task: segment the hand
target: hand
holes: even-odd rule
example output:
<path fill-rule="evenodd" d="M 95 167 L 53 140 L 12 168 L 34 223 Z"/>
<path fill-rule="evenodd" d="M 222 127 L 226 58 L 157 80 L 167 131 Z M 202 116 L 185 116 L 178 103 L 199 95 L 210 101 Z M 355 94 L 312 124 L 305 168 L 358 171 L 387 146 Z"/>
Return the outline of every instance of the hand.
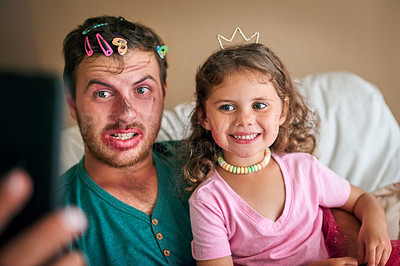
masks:
<path fill-rule="evenodd" d="M 318 265 L 325 266 L 332 266 L 349 265 L 353 265 L 357 266 L 358 264 L 356 259 L 351 257 L 343 257 L 339 258 L 334 258 L 318 261 L 308 265 L 311 266 L 320 266 Z"/>
<path fill-rule="evenodd" d="M 71 207 L 51 213 L 4 245 L 0 251 L 0 265 L 34 265 L 43 264 L 51 259 L 52 265 L 85 265 L 85 260 L 83 255 L 77 252 L 73 252 L 56 257 L 60 250 L 73 239 L 77 237 L 87 227 L 87 221 L 85 215 L 77 208 Z M 21 208 L 28 199 L 32 192 L 32 183 L 27 173 L 21 170 L 14 170 L 0 182 L 0 231 L 2 231 L 10 220 Z"/>
<path fill-rule="evenodd" d="M 389 258 L 392 250 L 390 239 L 386 230 L 387 227 L 381 226 L 377 223 L 370 222 L 368 223 L 362 224 L 359 235 L 358 242 L 358 261 L 360 264 L 368 261 L 368 266 L 381 265 L 385 265 Z"/>

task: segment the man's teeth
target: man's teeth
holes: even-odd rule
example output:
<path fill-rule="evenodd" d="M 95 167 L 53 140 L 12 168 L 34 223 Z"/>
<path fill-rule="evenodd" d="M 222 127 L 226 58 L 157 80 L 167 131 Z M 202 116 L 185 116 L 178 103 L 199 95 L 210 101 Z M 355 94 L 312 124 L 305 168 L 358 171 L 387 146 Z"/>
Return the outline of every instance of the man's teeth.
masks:
<path fill-rule="evenodd" d="M 234 138 L 240 140 L 251 140 L 257 137 L 258 134 L 250 134 L 248 135 L 233 135 Z"/>
<path fill-rule="evenodd" d="M 137 134 L 133 133 L 119 133 L 115 134 L 112 134 L 111 136 L 116 139 L 120 140 L 124 140 L 129 139 L 135 136 Z"/>

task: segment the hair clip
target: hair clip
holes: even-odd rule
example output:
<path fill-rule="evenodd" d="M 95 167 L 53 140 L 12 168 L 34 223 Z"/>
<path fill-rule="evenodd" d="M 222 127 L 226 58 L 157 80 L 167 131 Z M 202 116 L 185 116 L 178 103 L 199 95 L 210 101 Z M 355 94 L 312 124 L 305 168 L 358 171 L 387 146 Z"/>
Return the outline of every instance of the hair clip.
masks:
<path fill-rule="evenodd" d="M 86 36 L 85 41 L 85 50 L 89 58 L 90 57 L 93 55 L 93 51 L 90 45 L 89 41 L 88 36 Z"/>
<path fill-rule="evenodd" d="M 118 52 L 121 56 L 122 55 L 126 54 L 128 46 L 127 48 L 127 42 L 126 40 L 122 38 L 117 38 L 117 37 L 113 39 L 112 44 L 116 46 L 118 46 Z"/>
<path fill-rule="evenodd" d="M 108 44 L 100 34 L 101 33 L 96 33 L 96 37 L 100 47 L 105 55 L 108 56 L 112 55 L 113 53 L 113 51 L 109 44 Z M 107 49 L 107 51 L 104 47 L 102 43 L 104 43 L 106 45 Z"/>
<path fill-rule="evenodd" d="M 230 39 L 228 39 L 219 34 L 218 33 L 217 38 L 219 42 L 220 46 L 223 51 L 224 48 L 221 39 L 222 39 L 229 43 L 233 40 L 237 32 L 238 32 L 238 30 L 242 37 L 246 42 L 256 37 L 255 42 L 256 43 L 258 43 L 259 37 L 259 32 L 255 32 L 250 38 L 247 38 L 239 27 L 236 27 Z"/>
<path fill-rule="evenodd" d="M 165 45 L 161 46 L 157 46 L 157 51 L 159 55 L 162 58 L 160 59 L 164 59 L 165 56 L 168 50 L 168 47 Z"/>
<path fill-rule="evenodd" d="M 103 26 L 107 25 L 107 23 L 99 23 L 101 24 L 97 24 L 93 26 L 90 28 L 86 29 L 83 31 L 82 32 L 83 35 L 85 35 L 91 31 L 93 29 Z"/>

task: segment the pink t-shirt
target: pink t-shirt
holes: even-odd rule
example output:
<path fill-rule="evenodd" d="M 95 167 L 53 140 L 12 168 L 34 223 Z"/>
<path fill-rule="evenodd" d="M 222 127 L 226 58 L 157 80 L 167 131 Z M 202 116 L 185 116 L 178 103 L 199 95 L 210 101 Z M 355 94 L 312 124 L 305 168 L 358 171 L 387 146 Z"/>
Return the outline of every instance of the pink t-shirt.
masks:
<path fill-rule="evenodd" d="M 192 250 L 193 255 L 196 260 L 209 260 L 232 255 L 234 264 L 245 265 L 264 265 L 268 263 L 275 265 L 303 265 L 329 257 L 324 244 L 324 238 L 321 230 L 322 226 L 322 211 L 320 206 L 329 208 L 342 206 L 347 200 L 350 194 L 350 184 L 345 180 L 323 165 L 314 157 L 303 153 L 292 153 L 281 155 L 272 155 L 279 165 L 284 179 L 286 195 L 283 213 L 275 222 L 263 217 L 254 210 L 237 194 L 229 186 L 216 171 L 212 176 L 201 184 L 195 191 L 189 200 L 191 220 L 193 233 Z"/>

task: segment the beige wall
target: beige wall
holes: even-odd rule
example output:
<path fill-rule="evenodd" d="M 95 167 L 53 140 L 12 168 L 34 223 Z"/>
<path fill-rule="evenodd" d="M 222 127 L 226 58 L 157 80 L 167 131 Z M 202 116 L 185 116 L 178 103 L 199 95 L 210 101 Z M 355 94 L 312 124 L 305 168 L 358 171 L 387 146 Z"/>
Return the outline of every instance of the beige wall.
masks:
<path fill-rule="evenodd" d="M 49 70 L 61 74 L 63 65 L 61 53 L 62 40 L 67 33 L 87 17 L 107 14 L 110 15 L 123 16 L 128 20 L 141 22 L 155 29 L 163 38 L 169 47 L 168 58 L 170 66 L 168 73 L 168 89 L 166 103 L 167 108 L 192 98 L 194 87 L 194 76 L 197 66 L 213 51 L 219 48 L 215 35 L 218 33 L 228 37 L 236 26 L 240 26 L 247 35 L 258 30 L 261 34 L 260 41 L 274 49 L 283 60 L 294 77 L 300 78 L 308 74 L 337 70 L 343 70 L 355 73 L 378 86 L 397 120 L 400 121 L 400 25 L 400 0 L 286 0 L 233 0 L 229 1 L 205 0 L 198 1 L 182 0 L 169 1 L 165 0 L 122 0 L 118 1 L 104 0 L 89 1 L 75 0 L 2 0 L 0 4 L 0 54 L 0 67 L 5 68 L 25 67 Z"/>

